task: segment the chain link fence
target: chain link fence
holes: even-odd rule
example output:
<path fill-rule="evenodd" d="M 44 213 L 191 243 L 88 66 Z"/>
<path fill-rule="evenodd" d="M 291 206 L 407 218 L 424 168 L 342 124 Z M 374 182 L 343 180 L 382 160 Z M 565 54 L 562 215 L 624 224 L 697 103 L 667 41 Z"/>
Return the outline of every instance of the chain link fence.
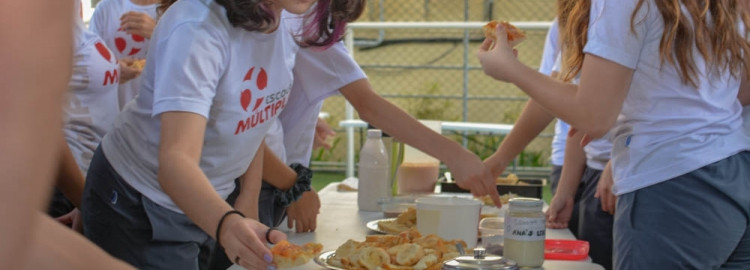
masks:
<path fill-rule="evenodd" d="M 484 74 L 476 57 L 476 51 L 484 38 L 481 29 L 464 30 L 460 29 L 354 29 L 353 33 L 355 42 L 354 57 L 366 73 L 372 85 L 378 93 L 419 119 L 510 124 L 515 122 L 528 97 L 513 85 L 494 80 Z M 491 19 L 505 20 L 513 22 L 552 21 L 555 15 L 555 0 L 369 0 L 367 7 L 359 22 L 485 22 Z M 312 162 L 318 169 L 342 169 L 346 154 L 345 131 L 339 128 L 333 149 L 316 151 Z M 553 125 L 528 146 L 518 161 L 519 166 L 547 166 Z M 537 67 L 540 61 L 547 29 L 526 30 L 527 40 L 517 47 L 521 61 L 532 67 Z M 475 134 L 453 134 L 445 133 L 483 158 L 493 153 L 503 136 Z M 327 121 L 336 127 L 345 117 L 345 100 L 337 95 L 325 101 L 323 110 L 332 116 Z M 360 133 L 355 144 L 358 153 L 362 138 Z"/>

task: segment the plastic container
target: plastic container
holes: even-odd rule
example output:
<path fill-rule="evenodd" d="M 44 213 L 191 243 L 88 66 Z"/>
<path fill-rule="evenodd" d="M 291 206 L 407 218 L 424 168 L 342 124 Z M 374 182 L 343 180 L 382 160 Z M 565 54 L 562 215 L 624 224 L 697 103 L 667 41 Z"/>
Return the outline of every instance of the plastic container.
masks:
<path fill-rule="evenodd" d="M 358 168 L 358 206 L 360 210 L 369 211 L 382 211 L 379 202 L 385 198 L 389 198 L 392 194 L 392 190 L 390 186 L 390 160 L 381 138 L 381 130 L 377 129 L 370 129 L 367 134 L 367 139 L 360 152 Z"/>
<path fill-rule="evenodd" d="M 438 178 L 440 161 L 437 159 L 410 146 L 406 145 L 404 147 L 403 161 L 399 166 L 396 178 L 398 189 L 398 194 L 408 194 L 433 193 Z M 438 121 L 420 120 L 421 123 L 440 135 L 442 123 Z"/>
<path fill-rule="evenodd" d="M 459 239 L 464 241 L 468 248 L 474 248 L 477 243 L 479 217 L 481 209 L 481 202 L 477 200 L 457 197 L 419 197 L 416 201 L 417 230 L 423 235 L 435 234 L 445 239 Z"/>
<path fill-rule="evenodd" d="M 490 217 L 488 218 L 484 218 L 480 221 L 479 226 L 479 231 L 480 233 L 482 246 L 485 248 L 487 253 L 501 256 L 503 255 L 504 219 L 503 217 Z"/>
<path fill-rule="evenodd" d="M 390 198 L 381 200 L 380 204 L 385 218 L 394 218 L 407 210 L 411 207 L 416 208 L 415 197 L 409 196 L 398 196 Z"/>
<path fill-rule="evenodd" d="M 542 200 L 531 198 L 514 198 L 509 201 L 509 206 L 508 211 L 505 216 L 504 256 L 517 262 L 519 267 L 541 267 L 544 261 L 544 250 L 546 227 L 546 220 L 543 210 L 542 212 L 543 204 Z"/>
<path fill-rule="evenodd" d="M 589 245 L 588 241 L 574 240 L 547 239 L 545 242 L 545 259 L 552 260 L 563 260 L 578 261 L 587 259 L 589 250 Z"/>

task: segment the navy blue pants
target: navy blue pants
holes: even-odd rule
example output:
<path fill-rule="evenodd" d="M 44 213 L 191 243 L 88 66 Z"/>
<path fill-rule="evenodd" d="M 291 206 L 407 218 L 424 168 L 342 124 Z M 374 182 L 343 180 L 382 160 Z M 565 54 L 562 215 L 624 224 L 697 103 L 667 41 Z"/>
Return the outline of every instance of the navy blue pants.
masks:
<path fill-rule="evenodd" d="M 590 246 L 589 255 L 593 262 L 601 265 L 608 270 L 612 269 L 613 235 L 613 230 L 614 216 L 602 210 L 600 199 L 594 197 L 596 190 L 602 171 L 591 168 L 586 166 L 581 179 L 581 185 L 578 190 L 580 193 L 580 199 L 577 203 L 579 213 L 578 230 L 577 237 L 582 240 L 588 241 Z"/>

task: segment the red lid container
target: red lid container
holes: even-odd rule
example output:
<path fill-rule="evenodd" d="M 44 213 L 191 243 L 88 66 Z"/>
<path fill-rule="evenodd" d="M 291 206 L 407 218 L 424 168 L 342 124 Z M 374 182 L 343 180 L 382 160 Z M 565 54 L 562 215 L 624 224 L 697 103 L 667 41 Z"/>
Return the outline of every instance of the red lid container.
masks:
<path fill-rule="evenodd" d="M 589 248 L 589 244 L 587 241 L 573 240 L 569 240 L 547 239 L 545 242 L 545 259 L 550 260 L 569 260 L 574 261 L 583 260 L 588 257 Z"/>

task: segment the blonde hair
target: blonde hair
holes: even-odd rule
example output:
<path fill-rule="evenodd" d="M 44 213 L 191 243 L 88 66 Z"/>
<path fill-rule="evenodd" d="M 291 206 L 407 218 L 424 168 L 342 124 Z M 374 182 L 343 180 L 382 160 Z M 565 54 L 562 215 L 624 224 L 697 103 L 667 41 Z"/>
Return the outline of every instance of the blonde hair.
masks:
<path fill-rule="evenodd" d="M 750 54 L 750 43 L 747 38 L 750 31 L 750 17 L 748 13 L 748 6 L 740 2 L 748 0 L 648 0 L 654 2 L 664 22 L 664 29 L 659 48 L 659 53 L 662 64 L 667 63 L 676 67 L 683 83 L 696 86 L 697 69 L 692 49 L 696 48 L 707 64 L 715 71 L 728 70 L 733 77 L 740 78 L 743 69 L 750 66 L 750 57 L 742 57 Z M 584 58 L 583 49 L 586 44 L 591 4 L 591 0 L 558 0 L 558 13 L 563 54 L 563 65 L 561 77 L 566 80 L 571 80 L 580 73 Z M 631 16 L 631 31 L 635 34 L 635 25 L 643 22 L 637 21 L 636 14 L 645 5 L 645 0 L 639 0 Z M 739 28 L 740 21 L 745 26 L 744 33 L 740 33 Z M 682 9 L 683 5 L 688 12 L 685 14 Z M 750 72 L 746 76 L 750 77 Z"/>

